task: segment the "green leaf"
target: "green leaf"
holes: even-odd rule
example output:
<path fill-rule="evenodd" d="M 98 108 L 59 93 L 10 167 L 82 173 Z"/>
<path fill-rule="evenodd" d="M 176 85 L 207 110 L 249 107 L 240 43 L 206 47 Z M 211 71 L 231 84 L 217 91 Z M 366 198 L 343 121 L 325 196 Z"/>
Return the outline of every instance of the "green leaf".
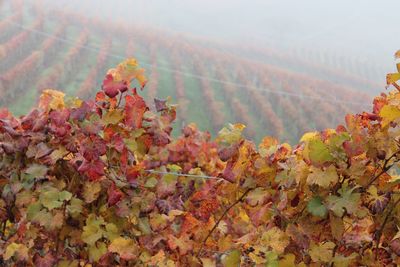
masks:
<path fill-rule="evenodd" d="M 339 195 L 341 196 L 331 195 L 327 197 L 327 201 L 329 209 L 333 211 L 336 216 L 341 217 L 342 217 L 346 210 L 348 214 L 352 214 L 355 213 L 359 209 L 360 193 L 353 193 L 354 188 L 350 188 L 346 185 L 343 186 L 343 187 L 338 190 Z"/>
<path fill-rule="evenodd" d="M 105 227 L 106 229 L 105 236 L 108 240 L 112 241 L 116 238 L 120 236 L 120 233 L 118 228 L 115 224 L 111 223 L 107 223 Z"/>
<path fill-rule="evenodd" d="M 67 153 L 68 152 L 64 146 L 62 146 L 52 152 L 49 156 L 51 160 L 51 163 L 54 164 L 60 159 L 62 159 Z"/>
<path fill-rule="evenodd" d="M 72 195 L 70 192 L 67 191 L 63 191 L 59 193 L 59 200 L 62 201 L 69 201 L 71 199 Z"/>
<path fill-rule="evenodd" d="M 222 265 L 225 267 L 233 267 L 240 266 L 240 261 L 241 263 L 240 257 L 241 259 L 241 254 L 239 250 L 233 250 L 223 255 L 221 259 Z"/>
<path fill-rule="evenodd" d="M 107 245 L 103 242 L 98 242 L 94 245 L 89 247 L 89 259 L 93 262 L 97 262 L 106 252 L 107 254 Z"/>
<path fill-rule="evenodd" d="M 27 208 L 27 219 L 31 221 L 35 220 L 36 217 L 39 212 L 42 208 L 43 206 L 38 202 L 37 202 L 30 204 Z"/>
<path fill-rule="evenodd" d="M 28 181 L 30 179 L 36 179 L 45 177 L 46 173 L 47 175 L 48 167 L 44 165 L 35 164 L 31 164 L 25 171 L 25 174 L 27 174 Z"/>
<path fill-rule="evenodd" d="M 146 182 L 144 186 L 148 188 L 152 188 L 156 186 L 158 182 L 159 181 L 155 178 L 154 177 L 150 177 L 150 178 L 146 180 Z"/>
<path fill-rule="evenodd" d="M 323 205 L 322 200 L 319 196 L 315 196 L 308 202 L 307 209 L 311 214 L 318 217 L 325 218 L 327 214 L 327 210 L 328 211 L 324 204 Z"/>
<path fill-rule="evenodd" d="M 82 211 L 82 207 L 83 201 L 77 198 L 73 197 L 69 204 L 66 208 L 69 213 L 74 217 L 78 216 Z"/>
<path fill-rule="evenodd" d="M 59 200 L 59 196 L 60 192 L 57 189 L 50 187 L 46 190 L 48 191 L 42 192 L 40 193 L 39 200 L 42 205 L 50 210 L 57 208 L 59 208 L 62 206 L 63 202 Z"/>
<path fill-rule="evenodd" d="M 93 214 L 90 214 L 86 221 L 86 225 L 83 227 L 83 231 L 81 237 L 84 242 L 92 246 L 95 245 L 96 241 L 97 241 L 104 236 L 103 235 L 105 232 L 102 227 L 103 227 L 105 223 L 102 217 L 97 217 Z"/>
<path fill-rule="evenodd" d="M 327 162 L 334 160 L 333 156 L 331 155 L 328 147 L 323 141 L 316 137 L 311 139 L 310 139 L 306 145 L 303 152 L 304 157 L 310 161 L 313 165 L 320 166 Z"/>
<path fill-rule="evenodd" d="M 123 139 L 126 146 L 131 152 L 135 152 L 138 148 L 136 140 L 132 138 L 127 138 Z"/>

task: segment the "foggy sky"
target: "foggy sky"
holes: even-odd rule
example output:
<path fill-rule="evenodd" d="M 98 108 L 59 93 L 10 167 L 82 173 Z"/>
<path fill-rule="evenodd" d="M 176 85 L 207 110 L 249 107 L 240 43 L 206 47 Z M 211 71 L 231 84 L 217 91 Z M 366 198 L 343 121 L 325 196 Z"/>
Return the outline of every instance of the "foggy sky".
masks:
<path fill-rule="evenodd" d="M 122 18 L 132 23 L 143 23 L 160 28 L 166 28 L 174 31 L 213 38 L 227 40 L 238 43 L 247 42 L 275 46 L 281 49 L 300 47 L 307 47 L 311 49 L 321 49 L 367 59 L 378 60 L 383 57 L 392 59 L 392 55 L 400 46 L 400 37 L 398 27 L 400 19 L 400 0 L 382 0 L 378 1 L 366 0 L 338 0 L 332 1 L 310 0 L 299 1 L 291 0 L 170 0 L 117 0 L 113 1 L 97 0 L 59 0 L 57 1 L 47 1 L 49 5 L 57 5 L 70 8 L 88 15 L 94 15 L 110 19 L 117 18 Z"/>

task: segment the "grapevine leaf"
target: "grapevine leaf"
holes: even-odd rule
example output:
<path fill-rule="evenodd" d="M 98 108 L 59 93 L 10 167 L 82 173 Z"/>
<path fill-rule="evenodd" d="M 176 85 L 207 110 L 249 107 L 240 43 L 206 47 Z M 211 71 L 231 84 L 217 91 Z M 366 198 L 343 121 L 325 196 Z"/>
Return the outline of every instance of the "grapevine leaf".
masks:
<path fill-rule="evenodd" d="M 31 164 L 25 171 L 25 172 L 31 180 L 32 179 L 43 178 L 47 174 L 48 170 L 48 167 L 44 165 L 35 164 Z"/>
<path fill-rule="evenodd" d="M 96 200 L 99 196 L 101 189 L 101 184 L 98 182 L 92 182 L 89 181 L 85 182 L 83 190 L 83 196 L 86 203 L 90 203 Z"/>
<path fill-rule="evenodd" d="M 29 258 L 28 252 L 28 248 L 23 244 L 18 244 L 13 242 L 7 246 L 5 253 L 3 256 L 4 260 L 9 260 L 11 257 L 16 256 L 17 259 L 21 261 L 28 260 Z"/>
<path fill-rule="evenodd" d="M 77 216 L 82 212 L 82 208 L 83 202 L 81 199 L 74 197 L 73 197 L 70 202 L 70 204 L 66 206 L 67 211 L 71 214 L 72 217 L 76 217 Z"/>
<path fill-rule="evenodd" d="M 180 249 L 179 250 L 180 255 L 185 255 L 190 251 L 193 249 L 192 241 L 190 240 L 188 236 L 183 236 L 179 238 L 176 237 L 172 235 L 170 235 L 168 236 L 168 240 L 167 242 L 169 247 L 174 250 L 176 249 Z"/>
<path fill-rule="evenodd" d="M 133 260 L 137 258 L 139 253 L 139 249 L 137 245 L 134 240 L 128 238 L 118 237 L 113 240 L 107 249 L 111 252 L 116 253 L 120 255 L 121 259 L 128 260 Z"/>
<path fill-rule="evenodd" d="M 102 217 L 97 218 L 94 214 L 90 214 L 86 220 L 86 225 L 83 227 L 83 231 L 81 237 L 84 242 L 92 246 L 94 246 L 97 240 L 98 241 L 103 236 L 104 232 L 103 227 L 105 223 Z"/>
<path fill-rule="evenodd" d="M 122 110 L 118 109 L 114 109 L 116 110 L 111 110 L 106 113 L 103 117 L 103 121 L 106 125 L 109 124 L 117 124 L 122 120 L 124 115 L 123 114 Z"/>
<path fill-rule="evenodd" d="M 319 196 L 315 196 L 317 197 L 313 197 L 308 203 L 307 206 L 307 210 L 313 215 L 318 217 L 325 218 L 327 214 L 327 210 L 328 211 L 324 204 L 323 205 L 322 200 Z"/>
<path fill-rule="evenodd" d="M 341 217 L 342 217 L 346 210 L 348 214 L 352 214 L 354 213 L 359 209 L 360 193 L 353 193 L 353 192 L 355 188 L 349 188 L 349 187 L 345 185 L 345 186 L 339 189 L 338 192 L 341 196 L 331 195 L 327 197 L 327 201 L 329 209 L 333 211 L 336 216 Z"/>
<path fill-rule="evenodd" d="M 65 94 L 62 92 L 55 90 L 51 89 L 47 89 L 42 92 L 39 103 L 39 107 L 47 111 L 52 110 L 57 110 L 62 109 L 65 107 L 64 100 Z"/>
<path fill-rule="evenodd" d="M 31 203 L 27 208 L 27 219 L 32 221 L 36 219 L 39 212 L 43 207 L 39 202 L 33 202 L 35 203 Z"/>
<path fill-rule="evenodd" d="M 400 118 L 400 110 L 398 107 L 389 105 L 386 105 L 381 109 L 379 114 L 382 119 L 382 120 L 381 124 L 383 128 L 390 124 L 390 123 L 395 121 Z"/>
<path fill-rule="evenodd" d="M 326 263 L 331 261 L 332 260 L 333 250 L 336 245 L 332 242 L 324 242 L 326 243 L 318 244 L 312 244 L 309 253 L 312 260 L 317 263 Z"/>
<path fill-rule="evenodd" d="M 398 81 L 399 79 L 400 81 L 400 73 L 389 73 L 388 75 L 387 73 L 386 79 L 387 85 L 393 84 L 394 83 Z"/>
<path fill-rule="evenodd" d="M 42 205 L 50 210 L 61 207 L 63 203 L 59 198 L 60 198 L 60 193 L 57 189 L 50 187 L 51 188 L 47 188 L 46 191 L 40 193 L 39 200 Z"/>
<path fill-rule="evenodd" d="M 219 131 L 217 141 L 229 144 L 232 144 L 238 142 L 242 137 L 242 132 L 246 126 L 242 124 L 238 123 L 236 124 L 228 124 L 228 126 Z"/>
<path fill-rule="evenodd" d="M 103 242 L 96 242 L 96 244 L 92 246 L 89 247 L 89 259 L 93 262 L 98 262 L 103 255 L 107 253 L 107 245 Z"/>
<path fill-rule="evenodd" d="M 135 94 L 134 96 L 128 95 L 125 98 L 126 103 L 125 106 L 125 121 L 126 125 L 131 127 L 135 129 L 141 128 L 142 124 L 143 116 L 147 108 L 146 104 L 142 97 L 138 96 L 140 95 Z"/>
<path fill-rule="evenodd" d="M 331 185 L 333 185 L 338 182 L 339 177 L 336 171 L 336 168 L 332 165 L 331 165 L 324 171 L 323 171 L 319 168 L 311 167 L 310 169 L 312 172 L 308 175 L 307 182 L 309 184 L 316 184 L 322 187 L 323 188 L 327 188 Z"/>
<path fill-rule="evenodd" d="M 328 146 L 321 140 L 318 138 L 312 138 L 307 142 L 303 152 L 304 154 L 305 159 L 309 160 L 311 163 L 317 166 L 321 166 L 322 165 L 326 162 L 332 161 L 334 159 L 330 153 Z"/>
<path fill-rule="evenodd" d="M 101 178 L 104 174 L 104 169 L 105 165 L 104 162 L 100 159 L 87 160 L 85 159 L 78 169 L 81 173 L 85 173 L 89 178 L 90 181 L 95 181 Z"/>
<path fill-rule="evenodd" d="M 241 258 L 241 252 L 238 250 L 232 250 L 232 251 L 225 253 L 222 257 L 221 262 L 224 267 L 236 267 L 240 266 Z"/>
<path fill-rule="evenodd" d="M 111 98 L 114 98 L 119 92 L 123 92 L 127 90 L 127 83 L 124 81 L 115 81 L 113 75 L 109 74 L 105 76 L 105 78 L 102 85 L 102 88 L 107 96 Z"/>
<path fill-rule="evenodd" d="M 278 227 L 273 227 L 267 231 L 262 235 L 261 239 L 264 245 L 269 246 L 275 251 L 279 254 L 283 253 L 284 250 L 289 243 L 289 240 L 285 232 L 281 231 Z"/>

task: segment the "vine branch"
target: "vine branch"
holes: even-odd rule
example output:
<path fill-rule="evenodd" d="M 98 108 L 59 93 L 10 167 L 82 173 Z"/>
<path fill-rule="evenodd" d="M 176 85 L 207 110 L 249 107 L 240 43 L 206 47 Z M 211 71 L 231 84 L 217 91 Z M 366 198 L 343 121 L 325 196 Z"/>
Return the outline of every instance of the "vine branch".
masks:
<path fill-rule="evenodd" d="M 367 188 L 373 184 L 380 176 L 388 171 L 393 165 L 394 164 L 388 165 L 388 164 L 392 158 L 393 158 L 398 154 L 400 153 L 400 150 L 397 150 L 396 152 L 391 155 L 388 159 L 385 159 L 384 164 L 382 168 L 381 172 L 380 172 L 364 187 Z"/>
<path fill-rule="evenodd" d="M 215 230 L 219 224 L 229 211 L 231 209 L 237 204 L 242 201 L 245 196 L 252 190 L 256 188 L 249 188 L 241 195 L 239 199 L 238 199 L 227 208 L 225 210 L 221 216 L 214 225 L 206 237 L 203 241 L 199 250 L 196 256 L 198 258 L 203 249 L 203 248 L 206 243 L 206 242 L 211 235 Z"/>
<path fill-rule="evenodd" d="M 377 237 L 375 253 L 375 260 L 377 260 L 378 254 L 378 250 L 381 237 L 384 229 L 388 221 L 388 220 L 392 213 L 395 208 L 400 201 L 400 197 L 393 205 L 391 208 L 388 212 L 383 222 L 381 227 L 380 228 L 376 233 Z"/>

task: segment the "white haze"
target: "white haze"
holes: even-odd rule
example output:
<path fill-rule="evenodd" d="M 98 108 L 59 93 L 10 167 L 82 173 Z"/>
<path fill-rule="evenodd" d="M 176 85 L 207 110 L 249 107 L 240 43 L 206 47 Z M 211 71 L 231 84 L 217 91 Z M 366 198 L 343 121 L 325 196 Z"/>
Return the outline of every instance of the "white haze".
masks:
<path fill-rule="evenodd" d="M 50 6 L 56 6 L 70 9 L 88 16 L 102 17 L 109 20 L 124 20 L 128 23 L 142 24 L 151 27 L 166 29 L 184 34 L 204 37 L 233 44 L 250 44 L 260 46 L 266 46 L 284 51 L 296 51 L 334 56 L 348 57 L 360 64 L 376 69 L 384 81 L 384 72 L 393 71 L 393 53 L 400 48 L 400 37 L 398 29 L 399 20 L 400 0 L 383 0 L 379 1 L 365 0 L 338 0 L 332 1 L 310 0 L 299 1 L 289 0 L 160 0 L 117 0 L 113 1 L 95 0 L 58 0 L 45 2 Z"/>

